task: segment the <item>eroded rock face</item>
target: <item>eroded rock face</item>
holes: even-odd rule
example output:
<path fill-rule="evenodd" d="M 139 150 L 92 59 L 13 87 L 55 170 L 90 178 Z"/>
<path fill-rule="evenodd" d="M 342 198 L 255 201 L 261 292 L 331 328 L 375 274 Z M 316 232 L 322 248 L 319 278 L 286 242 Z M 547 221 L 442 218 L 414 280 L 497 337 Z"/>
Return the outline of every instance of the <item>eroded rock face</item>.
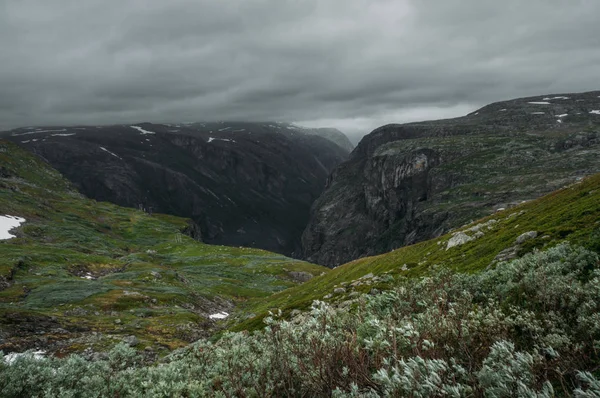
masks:
<path fill-rule="evenodd" d="M 327 139 L 319 136 L 319 132 L 279 123 L 201 123 L 174 125 L 142 123 L 136 125 L 59 127 L 11 130 L 2 135 L 42 157 L 66 177 L 85 195 L 99 201 L 106 201 L 129 207 L 142 208 L 150 212 L 171 214 L 191 218 L 194 222 L 183 232 L 207 243 L 260 248 L 289 255 L 299 255 L 301 234 L 308 220 L 311 205 L 324 188 L 327 177 L 333 168 L 347 158 L 349 152 Z M 336 137 L 344 135 L 338 131 Z"/>
<path fill-rule="evenodd" d="M 316 263 L 333 267 L 363 256 L 378 254 L 438 236 L 468 222 L 492 213 L 496 209 L 510 207 L 573 183 L 583 176 L 600 172 L 600 116 L 592 111 L 600 109 L 600 91 L 577 94 L 551 95 L 519 99 L 492 104 L 461 118 L 401 125 L 388 125 L 377 129 L 363 139 L 351 154 L 350 159 L 336 168 L 328 180 L 326 190 L 313 206 L 310 221 L 302 237 L 304 258 Z"/>

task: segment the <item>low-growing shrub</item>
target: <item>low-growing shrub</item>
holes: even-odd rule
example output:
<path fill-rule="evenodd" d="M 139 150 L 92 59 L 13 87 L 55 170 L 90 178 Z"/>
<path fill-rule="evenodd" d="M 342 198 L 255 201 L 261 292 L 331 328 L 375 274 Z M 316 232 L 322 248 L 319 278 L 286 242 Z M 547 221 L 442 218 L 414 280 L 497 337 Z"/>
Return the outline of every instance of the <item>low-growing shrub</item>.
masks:
<path fill-rule="evenodd" d="M 92 362 L 75 355 L 62 359 L 21 356 L 9 364 L 0 356 L 0 395 L 4 397 L 40 396 L 83 397 L 163 397 L 167 396 L 206 397 L 542 397 L 566 396 L 600 397 L 600 383 L 595 372 L 600 368 L 600 268 L 598 255 L 586 249 L 563 244 L 543 252 L 536 252 L 477 274 L 454 274 L 439 266 L 427 278 L 398 280 L 396 288 L 374 296 L 361 296 L 351 311 L 316 301 L 311 310 L 289 321 L 275 314 L 265 320 L 267 326 L 259 332 L 226 333 L 215 343 L 203 339 L 174 353 L 153 365 L 145 365 L 136 351 L 123 345 L 116 346 L 106 359 Z"/>

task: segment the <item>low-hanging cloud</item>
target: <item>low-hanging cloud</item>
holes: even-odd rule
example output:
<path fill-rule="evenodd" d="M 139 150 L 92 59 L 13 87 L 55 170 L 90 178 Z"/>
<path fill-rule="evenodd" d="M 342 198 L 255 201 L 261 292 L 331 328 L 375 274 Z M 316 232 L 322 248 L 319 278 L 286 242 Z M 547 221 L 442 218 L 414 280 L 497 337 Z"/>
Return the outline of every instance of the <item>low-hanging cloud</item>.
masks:
<path fill-rule="evenodd" d="M 0 48 L 2 55 L 0 71 L 0 128 L 30 125 L 93 124 L 150 121 L 158 122 L 203 120 L 294 121 L 310 125 L 335 126 L 353 134 L 364 134 L 381 124 L 461 115 L 489 102 L 528 95 L 594 90 L 600 80 L 599 2 L 595 0 L 443 0 L 170 0 L 126 0 L 112 3 L 102 0 L 0 0 Z"/>

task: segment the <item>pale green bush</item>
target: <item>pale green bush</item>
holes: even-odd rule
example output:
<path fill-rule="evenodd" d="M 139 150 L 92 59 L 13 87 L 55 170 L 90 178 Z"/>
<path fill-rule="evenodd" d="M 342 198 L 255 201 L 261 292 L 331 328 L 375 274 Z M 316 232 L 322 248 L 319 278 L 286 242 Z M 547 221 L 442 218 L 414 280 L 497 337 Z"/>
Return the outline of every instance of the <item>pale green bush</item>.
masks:
<path fill-rule="evenodd" d="M 441 267 L 433 269 L 430 277 L 395 281 L 398 288 L 373 296 L 361 296 L 354 310 L 337 309 L 323 302 L 315 302 L 311 310 L 291 321 L 282 320 L 277 313 L 267 319 L 265 330 L 253 333 L 226 333 L 215 343 L 202 340 L 174 353 L 152 366 L 144 365 L 135 350 L 120 344 L 110 352 L 107 359 L 92 362 L 74 354 L 66 359 L 21 357 L 8 366 L 0 355 L 0 396 L 5 397 L 256 397 L 466 397 L 546 397 L 561 396 L 600 397 L 600 383 L 595 372 L 600 368 L 600 276 L 598 255 L 593 252 L 564 244 L 473 275 L 455 274 Z"/>

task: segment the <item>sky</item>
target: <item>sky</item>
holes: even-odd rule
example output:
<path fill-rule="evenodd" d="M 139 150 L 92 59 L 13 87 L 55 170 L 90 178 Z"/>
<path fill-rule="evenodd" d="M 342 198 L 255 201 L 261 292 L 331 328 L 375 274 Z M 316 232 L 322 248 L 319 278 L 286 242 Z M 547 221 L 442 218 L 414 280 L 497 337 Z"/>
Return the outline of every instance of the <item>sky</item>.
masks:
<path fill-rule="evenodd" d="M 236 120 L 241 121 L 287 121 L 314 127 L 337 127 L 355 139 L 384 124 L 460 116 L 491 102 L 532 95 L 600 90 L 600 0 L 175 0 L 0 0 L 0 130 L 19 126 Z"/>

